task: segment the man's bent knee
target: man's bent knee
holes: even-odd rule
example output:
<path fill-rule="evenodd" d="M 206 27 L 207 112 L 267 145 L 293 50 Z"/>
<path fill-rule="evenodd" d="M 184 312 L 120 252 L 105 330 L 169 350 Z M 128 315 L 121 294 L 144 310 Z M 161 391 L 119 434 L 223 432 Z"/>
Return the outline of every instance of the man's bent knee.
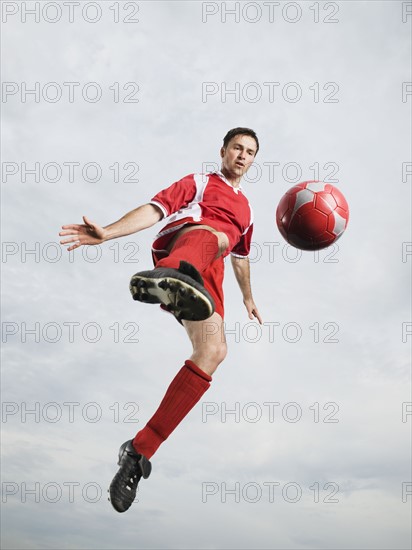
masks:
<path fill-rule="evenodd" d="M 223 362 L 226 357 L 227 353 L 227 347 L 226 343 L 221 343 L 217 346 L 213 346 L 213 348 L 207 352 L 210 356 L 212 361 L 216 364 L 216 369 L 219 364 Z"/>
<path fill-rule="evenodd" d="M 227 354 L 227 347 L 225 343 L 222 343 L 218 345 L 213 345 L 203 346 L 199 349 L 195 349 L 191 358 L 195 363 L 201 369 L 208 374 L 211 375 L 215 372 L 217 368 L 224 360 Z"/>

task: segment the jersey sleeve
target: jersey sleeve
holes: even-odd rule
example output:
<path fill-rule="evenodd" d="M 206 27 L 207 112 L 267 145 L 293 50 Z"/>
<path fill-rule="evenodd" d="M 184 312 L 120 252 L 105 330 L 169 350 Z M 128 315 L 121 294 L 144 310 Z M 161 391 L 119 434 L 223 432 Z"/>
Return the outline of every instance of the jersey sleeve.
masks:
<path fill-rule="evenodd" d="M 247 230 L 241 237 L 237 244 L 232 248 L 231 255 L 241 258 L 245 258 L 249 255 L 250 251 L 251 242 L 253 231 L 253 222 Z"/>
<path fill-rule="evenodd" d="M 157 193 L 149 202 L 160 208 L 166 218 L 180 209 L 186 206 L 194 199 L 196 192 L 196 186 L 193 175 L 191 174 L 174 183 L 173 184 Z"/>

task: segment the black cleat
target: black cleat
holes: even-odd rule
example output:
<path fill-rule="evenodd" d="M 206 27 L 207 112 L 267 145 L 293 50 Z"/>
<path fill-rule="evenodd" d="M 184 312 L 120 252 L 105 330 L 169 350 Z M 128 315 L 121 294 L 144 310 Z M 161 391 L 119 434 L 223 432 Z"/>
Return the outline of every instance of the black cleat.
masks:
<path fill-rule="evenodd" d="M 179 322 L 183 320 L 203 320 L 208 318 L 214 313 L 214 301 L 203 285 L 203 279 L 195 267 L 182 260 L 178 269 L 162 267 L 137 273 L 133 276 L 130 282 L 130 291 L 134 299 L 146 303 L 154 303 L 161 304 L 164 309 L 173 313 Z"/>
<path fill-rule="evenodd" d="M 109 492 L 110 496 L 109 499 L 114 509 L 120 513 L 127 511 L 135 499 L 138 484 L 141 478 L 147 479 L 151 472 L 151 463 L 146 457 L 136 452 L 132 444 L 132 440 L 129 440 L 120 447 L 118 464 L 120 467 L 110 485 Z"/>

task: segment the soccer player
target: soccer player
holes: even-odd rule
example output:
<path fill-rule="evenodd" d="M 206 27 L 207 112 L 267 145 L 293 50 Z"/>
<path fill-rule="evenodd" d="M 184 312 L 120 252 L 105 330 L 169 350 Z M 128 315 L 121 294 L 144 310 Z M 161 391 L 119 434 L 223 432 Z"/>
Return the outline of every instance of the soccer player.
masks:
<path fill-rule="evenodd" d="M 152 247 L 154 269 L 137 273 L 131 278 L 130 289 L 134 299 L 146 303 L 156 303 L 169 312 L 183 325 L 193 346 L 193 353 L 174 378 L 154 415 L 137 435 L 120 447 L 118 463 L 120 467 L 110 486 L 110 501 L 118 512 L 125 512 L 135 500 L 138 482 L 149 477 L 151 470 L 150 458 L 200 399 L 209 387 L 214 372 L 226 356 L 226 343 L 223 326 L 224 310 L 223 292 L 224 258 L 230 253 L 236 279 L 239 285 L 249 318 L 263 323 L 251 293 L 249 255 L 253 226 L 252 210 L 241 186 L 241 180 L 253 162 L 259 148 L 258 138 L 253 130 L 239 127 L 231 130 L 225 136 L 220 150 L 221 170 L 213 173 L 188 175 L 155 195 L 150 202 L 132 210 L 115 223 L 102 227 L 83 216 L 84 224 L 63 225 L 59 235 L 64 237 L 60 244 L 68 244 L 69 252 L 82 245 L 96 245 L 112 239 L 132 234 L 152 226 L 163 218 L 168 218 L 166 226 L 158 233 Z"/>

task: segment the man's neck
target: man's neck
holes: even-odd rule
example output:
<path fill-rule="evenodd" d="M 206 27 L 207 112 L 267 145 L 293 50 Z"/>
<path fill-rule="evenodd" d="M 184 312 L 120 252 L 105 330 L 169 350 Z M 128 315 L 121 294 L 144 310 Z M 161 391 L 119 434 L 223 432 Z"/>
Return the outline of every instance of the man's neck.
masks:
<path fill-rule="evenodd" d="M 226 168 L 221 168 L 221 172 L 229 183 L 235 188 L 238 188 L 240 185 L 241 179 L 243 178 L 235 176 L 231 176 L 225 169 Z"/>

